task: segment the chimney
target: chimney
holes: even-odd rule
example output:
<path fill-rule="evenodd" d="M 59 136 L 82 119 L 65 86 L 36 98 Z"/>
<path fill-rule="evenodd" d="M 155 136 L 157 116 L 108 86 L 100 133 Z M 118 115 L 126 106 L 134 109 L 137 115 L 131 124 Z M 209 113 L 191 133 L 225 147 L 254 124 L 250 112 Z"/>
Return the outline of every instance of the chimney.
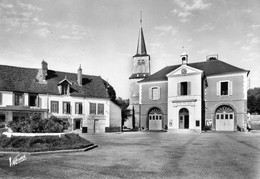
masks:
<path fill-rule="evenodd" d="M 77 72 L 77 80 L 79 85 L 82 86 L 82 73 L 81 64 Z"/>
<path fill-rule="evenodd" d="M 207 55 L 206 57 L 206 61 L 218 60 L 218 54 L 215 54 L 211 55 Z"/>
<path fill-rule="evenodd" d="M 42 72 L 41 77 L 42 75 L 42 80 L 45 81 L 46 79 L 48 67 L 48 63 L 43 60 L 42 63 Z"/>

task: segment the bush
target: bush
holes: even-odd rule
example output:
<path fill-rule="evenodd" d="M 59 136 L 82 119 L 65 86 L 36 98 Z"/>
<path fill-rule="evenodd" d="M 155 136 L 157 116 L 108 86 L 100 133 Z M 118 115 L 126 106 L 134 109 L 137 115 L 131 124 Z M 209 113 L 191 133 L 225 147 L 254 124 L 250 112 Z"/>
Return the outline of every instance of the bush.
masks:
<path fill-rule="evenodd" d="M 82 138 L 77 134 L 71 133 L 73 134 L 67 134 L 61 137 L 55 136 L 41 136 L 33 137 L 17 136 L 13 136 L 9 138 L 4 135 L 0 135 L 0 151 L 13 151 L 28 152 L 47 151 L 56 150 L 71 149 L 75 149 L 84 148 L 89 146 L 93 144 L 83 138 Z"/>
<path fill-rule="evenodd" d="M 205 125 L 203 128 L 204 131 L 211 130 L 212 127 L 210 126 Z"/>
<path fill-rule="evenodd" d="M 39 115 L 35 114 L 34 114 L 27 118 L 20 118 L 17 120 L 9 122 L 7 126 L 12 129 L 13 132 L 30 133 L 59 133 L 64 131 L 68 126 L 68 124 L 64 125 L 63 121 L 57 118 L 53 117 L 52 117 L 49 119 L 41 119 Z"/>

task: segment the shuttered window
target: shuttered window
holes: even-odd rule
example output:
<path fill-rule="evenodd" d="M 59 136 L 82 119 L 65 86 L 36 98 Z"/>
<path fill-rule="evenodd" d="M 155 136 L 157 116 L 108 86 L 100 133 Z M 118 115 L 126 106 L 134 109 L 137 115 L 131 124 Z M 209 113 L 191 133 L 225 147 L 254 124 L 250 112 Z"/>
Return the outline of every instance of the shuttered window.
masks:
<path fill-rule="evenodd" d="M 96 114 L 96 103 L 90 103 L 90 114 Z"/>
<path fill-rule="evenodd" d="M 23 93 L 14 93 L 14 105 L 17 106 L 23 106 L 24 102 L 24 97 Z"/>
<path fill-rule="evenodd" d="M 98 104 L 98 114 L 100 114 L 104 115 L 104 104 Z"/>
<path fill-rule="evenodd" d="M 29 106 L 34 107 L 39 107 L 39 96 L 36 94 L 29 94 L 29 100 L 28 98 L 29 101 L 28 102 Z"/>
<path fill-rule="evenodd" d="M 63 102 L 63 112 L 64 114 L 68 114 L 72 113 L 69 111 L 71 111 L 70 107 L 71 109 L 70 102 Z"/>
<path fill-rule="evenodd" d="M 191 82 L 180 82 L 182 83 L 177 83 L 177 96 L 191 95 Z"/>
<path fill-rule="evenodd" d="M 59 113 L 59 102 L 57 101 L 51 101 L 51 112 L 54 113 Z"/>
<path fill-rule="evenodd" d="M 217 82 L 217 95 L 220 96 L 232 95 L 233 89 L 232 81 L 219 81 L 221 82 Z"/>
<path fill-rule="evenodd" d="M 82 114 L 82 103 L 78 103 L 80 102 L 76 103 L 75 104 L 75 114 Z"/>
<path fill-rule="evenodd" d="M 161 95 L 160 88 L 161 87 L 151 87 L 149 90 L 149 99 L 152 100 L 159 100 Z"/>

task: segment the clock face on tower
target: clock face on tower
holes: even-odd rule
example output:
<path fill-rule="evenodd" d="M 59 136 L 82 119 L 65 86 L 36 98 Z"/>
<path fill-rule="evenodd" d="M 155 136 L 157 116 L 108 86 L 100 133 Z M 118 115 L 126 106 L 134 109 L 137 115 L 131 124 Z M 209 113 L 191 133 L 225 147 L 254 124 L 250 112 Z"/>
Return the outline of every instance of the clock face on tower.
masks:
<path fill-rule="evenodd" d="M 187 70 L 185 68 L 181 70 L 182 75 L 183 74 L 186 74 L 187 72 Z"/>

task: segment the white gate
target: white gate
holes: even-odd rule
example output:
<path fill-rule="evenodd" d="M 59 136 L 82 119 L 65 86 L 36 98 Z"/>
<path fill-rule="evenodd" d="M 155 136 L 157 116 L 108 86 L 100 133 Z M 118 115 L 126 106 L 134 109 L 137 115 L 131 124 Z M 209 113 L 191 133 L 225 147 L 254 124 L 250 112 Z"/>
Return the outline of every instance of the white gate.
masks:
<path fill-rule="evenodd" d="M 157 108 L 152 109 L 149 113 L 149 130 L 162 130 L 162 115 L 161 111 Z"/>
<path fill-rule="evenodd" d="M 217 109 L 216 114 L 216 130 L 219 131 L 234 131 L 234 113 L 233 109 L 228 106 L 221 106 Z"/>

